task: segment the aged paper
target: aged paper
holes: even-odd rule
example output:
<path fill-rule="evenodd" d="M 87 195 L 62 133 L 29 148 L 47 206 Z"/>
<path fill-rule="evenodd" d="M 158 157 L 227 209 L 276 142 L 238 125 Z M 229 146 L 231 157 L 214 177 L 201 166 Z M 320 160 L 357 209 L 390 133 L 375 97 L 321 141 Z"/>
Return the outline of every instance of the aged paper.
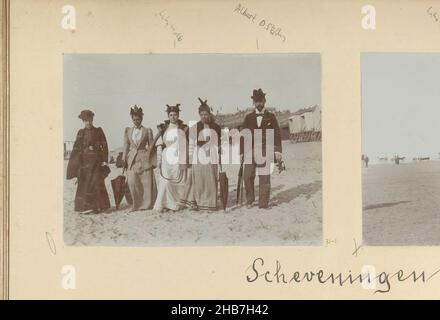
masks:
<path fill-rule="evenodd" d="M 280 1 L 87 1 L 38 1 L 13 0 L 10 4 L 10 150 L 10 187 L 9 191 L 10 227 L 9 297 L 13 299 L 40 298 L 76 299 L 109 298 L 136 299 L 349 299 L 438 298 L 439 249 L 435 246 L 364 246 L 362 238 L 361 141 L 361 52 L 439 52 L 440 25 L 432 12 L 440 9 L 440 1 Z M 322 244 L 318 246 L 170 246 L 164 247 L 66 246 L 63 237 L 63 184 L 65 179 L 61 152 L 63 145 L 63 54 L 225 53 L 319 53 L 321 58 L 322 150 Z M 370 269 L 378 278 L 374 285 L 362 285 L 357 277 Z M 374 8 L 375 28 L 362 21 Z M 73 8 L 75 12 L 74 29 L 66 16 Z M 264 28 L 269 22 L 275 26 L 274 30 Z"/>
<path fill-rule="evenodd" d="M 8 57 L 7 55 L 9 39 L 8 31 L 9 33 L 8 24 L 9 20 L 7 12 L 8 12 L 7 2 L 3 0 L 0 10 L 2 36 L 2 45 L 0 53 L 2 62 L 1 66 L 2 80 L 0 85 L 2 93 L 0 100 L 1 107 L 0 112 L 0 118 L 1 120 L 0 127 L 2 134 L 2 139 L 0 143 L 2 151 L 2 156 L 0 160 L 1 166 L 1 177 L 0 181 L 1 193 L 0 215 L 1 219 L 0 238 L 1 247 L 0 248 L 0 284 L 2 288 L 0 292 L 0 299 L 4 299 L 8 297 L 8 248 L 9 244 L 8 237 L 8 226 L 9 224 L 7 210 L 9 204 L 8 199 L 8 185 L 6 180 L 8 169 L 7 151 L 8 145 L 8 133 L 7 129 L 8 113 L 7 105 L 9 100 L 8 91 L 8 80 L 9 76 L 8 67 Z"/>

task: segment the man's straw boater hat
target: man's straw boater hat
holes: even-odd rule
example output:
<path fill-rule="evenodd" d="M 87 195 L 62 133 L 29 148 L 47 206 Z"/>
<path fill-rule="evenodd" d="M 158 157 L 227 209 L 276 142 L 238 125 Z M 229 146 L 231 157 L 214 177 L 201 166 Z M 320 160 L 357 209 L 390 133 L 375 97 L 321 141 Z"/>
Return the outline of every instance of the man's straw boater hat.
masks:
<path fill-rule="evenodd" d="M 265 100 L 266 93 L 263 92 L 261 88 L 257 89 L 259 90 L 254 89 L 253 91 L 253 95 L 250 97 L 255 101 L 260 101 Z"/>

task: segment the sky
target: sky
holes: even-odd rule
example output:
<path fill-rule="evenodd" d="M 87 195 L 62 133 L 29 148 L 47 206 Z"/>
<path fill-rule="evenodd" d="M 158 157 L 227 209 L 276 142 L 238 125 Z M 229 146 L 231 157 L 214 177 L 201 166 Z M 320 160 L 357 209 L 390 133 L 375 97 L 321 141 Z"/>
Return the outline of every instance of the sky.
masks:
<path fill-rule="evenodd" d="M 319 53 L 306 53 L 302 54 L 64 54 L 64 88 L 63 99 L 64 121 L 64 141 L 74 141 L 77 131 L 84 126 L 78 116 L 82 109 L 91 109 L 95 114 L 94 124 L 103 128 L 111 150 L 122 146 L 124 128 L 131 126 L 130 107 L 136 104 L 144 109 L 144 126 L 153 128 L 156 133 L 156 126 L 166 119 L 166 104 L 173 105 L 181 103 L 181 118 L 185 123 L 198 120 L 198 108 L 200 104 L 197 98 L 207 99 L 210 106 L 224 113 L 245 109 L 252 106 L 251 96 L 253 89 L 261 88 L 266 94 L 267 106 L 283 110 L 295 111 L 304 107 L 321 104 L 321 61 Z"/>
<path fill-rule="evenodd" d="M 440 125 L 440 54 L 388 53 L 381 54 L 375 53 L 361 55 L 362 91 L 362 147 L 363 153 L 368 155 L 371 161 L 376 162 L 378 157 L 398 155 L 411 159 L 415 157 L 429 157 L 439 159 L 440 145 L 439 133 Z"/>

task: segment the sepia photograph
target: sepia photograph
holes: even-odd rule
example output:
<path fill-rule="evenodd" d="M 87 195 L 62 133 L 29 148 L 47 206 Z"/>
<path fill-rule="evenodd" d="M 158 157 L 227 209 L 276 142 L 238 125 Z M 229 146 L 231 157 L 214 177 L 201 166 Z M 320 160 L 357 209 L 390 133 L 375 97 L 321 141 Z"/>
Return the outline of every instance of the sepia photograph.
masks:
<path fill-rule="evenodd" d="M 440 54 L 402 53 L 369 53 L 361 55 L 362 75 L 362 153 L 363 234 L 364 243 L 368 245 L 440 245 L 440 145 L 438 141 L 440 118 L 439 104 L 440 100 Z"/>
<path fill-rule="evenodd" d="M 64 218 L 64 240 L 67 245 L 92 246 L 106 245 L 115 246 L 252 245 L 322 245 L 321 70 L 320 54 L 302 54 L 64 54 Z"/>
<path fill-rule="evenodd" d="M 274 318 L 283 313 L 276 300 L 337 299 L 366 300 L 428 299 L 439 298 L 440 267 L 437 263 L 440 243 L 440 145 L 438 141 L 440 89 L 440 6 L 440 2 L 387 0 L 371 2 L 338 0 L 242 1 L 79 0 L 66 3 L 61 0 L 1 0 L 3 81 L 0 117 L 3 125 L 2 200 L 0 238 L 0 299 L 25 300 L 150 300 L 168 318 L 190 315 L 199 317 L 266 314 Z"/>

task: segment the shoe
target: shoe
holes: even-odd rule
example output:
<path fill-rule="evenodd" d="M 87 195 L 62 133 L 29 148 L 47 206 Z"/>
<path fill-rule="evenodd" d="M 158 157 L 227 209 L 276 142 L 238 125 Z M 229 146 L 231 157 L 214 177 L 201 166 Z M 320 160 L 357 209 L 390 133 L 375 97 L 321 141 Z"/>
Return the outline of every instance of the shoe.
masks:
<path fill-rule="evenodd" d="M 247 207 L 249 209 L 253 207 L 255 205 L 253 203 L 247 204 L 246 208 Z"/>

